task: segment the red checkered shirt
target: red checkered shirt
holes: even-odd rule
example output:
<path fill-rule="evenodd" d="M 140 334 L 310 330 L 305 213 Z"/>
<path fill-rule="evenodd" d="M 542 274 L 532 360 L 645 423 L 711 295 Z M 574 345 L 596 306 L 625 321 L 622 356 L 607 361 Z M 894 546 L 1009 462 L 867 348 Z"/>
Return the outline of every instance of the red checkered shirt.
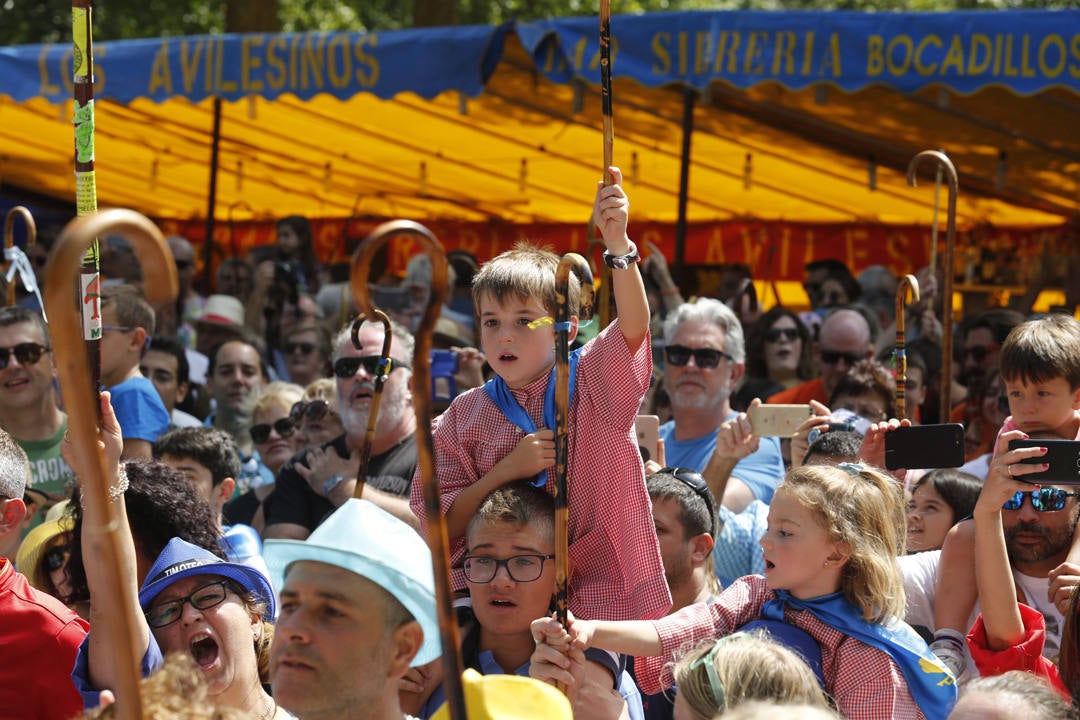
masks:
<path fill-rule="evenodd" d="M 643 467 L 634 432 L 634 421 L 651 373 L 650 341 L 646 338 L 636 353 L 630 353 L 616 320 L 583 348 L 578 367 L 574 397 L 569 410 L 568 503 L 571 572 L 568 584 L 568 607 L 579 618 L 613 620 L 661 618 L 671 605 L 644 479 Z M 440 504 L 445 515 L 460 491 L 478 480 L 514 449 L 525 433 L 511 423 L 481 387 L 461 394 L 433 424 L 436 471 L 441 495 Z M 547 375 L 511 393 L 541 428 Z M 464 538 L 451 539 L 452 584 L 456 591 L 466 588 L 462 564 L 465 548 Z M 426 528 L 419 469 L 413 481 L 410 503 L 414 512 Z M 554 493 L 554 467 L 548 472 L 548 491 Z"/>
<path fill-rule="evenodd" d="M 901 670 L 887 653 L 844 634 L 826 624 L 810 612 L 785 609 L 785 621 L 804 630 L 818 642 L 821 648 L 823 673 L 826 688 L 842 717 L 848 720 L 892 720 L 896 718 L 924 719 L 909 691 Z M 654 622 L 663 647 L 661 656 L 634 659 L 641 692 L 653 694 L 673 685 L 670 663 L 681 654 L 703 642 L 727 635 L 759 617 L 762 606 L 775 596 L 761 576 L 746 576 L 735 581 L 711 604 L 696 604 Z"/>

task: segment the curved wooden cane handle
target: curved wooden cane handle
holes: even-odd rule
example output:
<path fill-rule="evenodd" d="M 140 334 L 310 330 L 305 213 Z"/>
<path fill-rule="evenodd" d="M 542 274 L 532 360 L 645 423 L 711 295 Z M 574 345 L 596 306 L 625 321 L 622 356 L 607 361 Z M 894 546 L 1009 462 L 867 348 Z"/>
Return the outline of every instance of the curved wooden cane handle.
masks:
<path fill-rule="evenodd" d="M 29 209 L 20 205 L 10 209 L 5 217 L 4 230 L 4 249 L 14 247 L 14 225 L 16 217 L 22 217 L 27 229 L 27 240 L 26 247 L 28 248 L 36 243 L 37 231 L 35 221 Z M 14 280 L 6 284 L 5 295 L 5 306 L 11 306 L 15 304 L 15 285 Z"/>

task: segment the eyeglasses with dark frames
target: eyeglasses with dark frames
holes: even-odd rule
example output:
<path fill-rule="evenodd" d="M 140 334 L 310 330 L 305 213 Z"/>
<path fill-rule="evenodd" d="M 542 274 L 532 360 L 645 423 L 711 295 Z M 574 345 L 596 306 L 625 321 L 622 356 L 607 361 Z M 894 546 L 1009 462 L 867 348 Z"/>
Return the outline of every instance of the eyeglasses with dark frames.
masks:
<path fill-rule="evenodd" d="M 377 374 L 383 362 L 383 357 L 376 355 L 371 356 L 358 356 L 342 357 L 333 362 L 333 367 L 336 377 L 343 379 L 353 377 L 362 365 L 366 373 L 373 376 Z M 408 364 L 388 358 L 384 361 L 388 364 L 387 375 L 399 368 L 410 369 Z"/>
<path fill-rule="evenodd" d="M 1019 510 L 1022 506 L 1025 495 L 1030 497 L 1032 506 L 1037 512 L 1056 512 L 1064 509 L 1068 497 L 1080 497 L 1080 492 L 1071 492 L 1057 488 L 1042 488 L 1034 491 L 1018 491 L 1001 506 L 1007 510 Z"/>
<path fill-rule="evenodd" d="M 865 358 L 866 354 L 854 353 L 849 353 L 837 351 L 831 351 L 822 349 L 820 352 L 820 358 L 822 363 L 830 365 L 834 365 L 843 360 L 848 366 L 852 366 Z"/>
<path fill-rule="evenodd" d="M 227 580 L 221 580 L 205 584 L 197 588 L 187 596 L 152 606 L 145 614 L 149 625 L 153 628 L 159 628 L 167 626 L 177 621 L 182 616 L 184 603 L 189 603 L 198 610 L 207 610 L 221 604 L 227 597 L 230 588 Z"/>
<path fill-rule="evenodd" d="M 510 579 L 516 582 L 532 582 L 536 580 L 542 575 L 544 565 L 547 560 L 554 559 L 554 554 L 522 554 L 503 559 L 484 556 L 467 556 L 464 560 L 464 571 L 467 579 L 471 582 L 480 584 L 491 582 L 495 577 L 500 567 L 505 567 Z"/>
<path fill-rule="evenodd" d="M 690 358 L 693 357 L 696 366 L 701 369 L 712 369 L 717 367 L 721 360 L 734 361 L 733 357 L 723 351 L 712 348 L 691 348 L 680 345 L 667 345 L 664 349 L 665 362 L 673 366 L 681 367 L 688 365 Z"/>
<path fill-rule="evenodd" d="M 789 341 L 793 341 L 799 338 L 799 333 L 797 328 L 771 328 L 764 332 L 763 338 L 767 342 L 776 342 L 783 338 Z"/>
<path fill-rule="evenodd" d="M 310 355 L 317 347 L 316 343 L 304 342 L 287 342 L 284 346 L 285 355 L 290 355 L 294 353 L 299 352 L 304 355 Z"/>
<path fill-rule="evenodd" d="M 251 426 L 249 431 L 252 441 L 257 444 L 262 444 L 268 441 L 270 437 L 271 430 L 275 431 L 281 438 L 290 438 L 295 432 L 296 426 L 293 420 L 289 417 L 285 417 L 277 420 L 273 424 L 265 423 L 258 424 Z"/>
<path fill-rule="evenodd" d="M 17 344 L 11 347 L 0 347 L 0 369 L 4 369 L 8 367 L 12 356 L 18 361 L 20 365 L 29 366 L 37 364 L 45 353 L 51 351 L 50 347 L 36 343 L 28 342 Z"/>
<path fill-rule="evenodd" d="M 717 526 L 718 518 L 715 506 L 715 501 L 707 484 L 700 473 L 689 468 L 673 467 L 664 467 L 658 473 L 668 474 L 689 488 L 702 499 L 708 511 L 710 520 L 710 534 L 715 540 L 717 535 Z"/>

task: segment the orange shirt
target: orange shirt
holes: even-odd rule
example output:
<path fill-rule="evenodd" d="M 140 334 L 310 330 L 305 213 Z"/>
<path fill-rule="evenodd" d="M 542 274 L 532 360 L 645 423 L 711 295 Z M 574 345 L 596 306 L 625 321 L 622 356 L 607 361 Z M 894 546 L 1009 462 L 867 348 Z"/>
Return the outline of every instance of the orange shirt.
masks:
<path fill-rule="evenodd" d="M 784 390 L 767 397 L 766 402 L 770 404 L 808 404 L 812 399 L 827 405 L 828 401 L 823 386 L 823 380 L 821 377 Z"/>

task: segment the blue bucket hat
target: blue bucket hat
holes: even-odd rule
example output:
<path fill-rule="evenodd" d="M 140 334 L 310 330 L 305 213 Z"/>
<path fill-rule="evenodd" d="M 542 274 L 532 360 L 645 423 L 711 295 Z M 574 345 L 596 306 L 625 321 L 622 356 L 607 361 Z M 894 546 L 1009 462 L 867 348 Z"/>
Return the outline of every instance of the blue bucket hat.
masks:
<path fill-rule="evenodd" d="M 276 588 L 281 589 L 290 566 L 297 561 L 315 561 L 343 568 L 377 584 L 402 604 L 420 624 L 423 632 L 423 644 L 413 661 L 413 666 L 425 664 L 439 658 L 441 646 L 435 600 L 434 577 L 430 549 L 414 529 L 368 501 L 351 498 L 320 524 L 306 540 L 267 540 L 264 544 L 264 555 Z"/>
<path fill-rule="evenodd" d="M 234 581 L 267 605 L 266 620 L 276 617 L 276 597 L 268 577 L 257 569 L 243 564 L 225 561 L 208 551 L 174 536 L 160 554 L 148 574 L 139 592 L 139 602 L 144 613 L 158 595 L 178 580 L 194 575 L 218 575 Z"/>

